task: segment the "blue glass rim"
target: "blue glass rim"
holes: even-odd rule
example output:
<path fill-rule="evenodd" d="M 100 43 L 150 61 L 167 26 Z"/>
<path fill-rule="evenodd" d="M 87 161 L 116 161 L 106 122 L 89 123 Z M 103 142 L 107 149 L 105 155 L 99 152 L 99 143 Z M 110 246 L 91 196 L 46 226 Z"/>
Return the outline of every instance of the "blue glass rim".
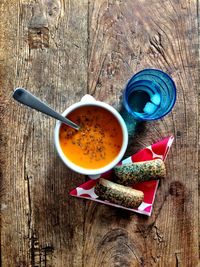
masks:
<path fill-rule="evenodd" d="M 129 114 L 131 114 L 136 120 L 141 121 L 152 121 L 160 119 L 167 115 L 173 108 L 175 104 L 177 96 L 176 86 L 173 80 L 168 74 L 163 71 L 159 69 L 152 68 L 148 68 L 140 71 L 133 75 L 128 81 L 124 89 L 123 96 L 123 103 L 125 107 Z M 133 113 L 127 104 L 125 100 L 126 100 L 125 93 L 126 95 L 126 91 L 131 81 L 142 73 L 146 72 L 148 71 L 157 71 L 155 72 L 161 73 L 169 79 L 172 83 L 173 88 L 174 90 L 174 94 L 173 103 L 172 103 L 170 108 L 169 111 L 167 111 L 162 115 L 156 118 L 149 118 L 147 119 L 138 117 L 134 115 L 134 111 Z M 146 81 L 148 80 L 138 80 L 134 82 L 137 83 L 135 82 Z M 149 83 L 149 80 L 148 81 Z"/>

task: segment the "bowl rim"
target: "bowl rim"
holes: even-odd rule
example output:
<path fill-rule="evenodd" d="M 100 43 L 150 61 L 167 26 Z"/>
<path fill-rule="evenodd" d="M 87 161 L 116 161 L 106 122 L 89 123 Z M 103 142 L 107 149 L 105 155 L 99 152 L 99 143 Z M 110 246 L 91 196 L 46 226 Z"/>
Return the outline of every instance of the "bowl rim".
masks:
<path fill-rule="evenodd" d="M 101 107 L 111 112 L 113 116 L 117 119 L 121 127 L 123 136 L 123 140 L 120 152 L 118 154 L 110 163 L 105 166 L 98 169 L 89 169 L 81 167 L 77 165 L 68 159 L 63 152 L 59 141 L 59 133 L 62 122 L 58 121 L 57 120 L 56 125 L 54 129 L 54 142 L 57 152 L 59 156 L 67 167 L 78 173 L 86 175 L 97 175 L 101 174 L 110 170 L 116 165 L 118 164 L 124 155 L 128 145 L 128 131 L 125 123 L 118 111 L 108 104 L 100 101 L 94 101 L 86 103 L 81 101 L 72 105 L 65 110 L 62 114 L 64 116 L 68 115 L 69 113 L 78 108 L 85 106 L 96 106 Z"/>

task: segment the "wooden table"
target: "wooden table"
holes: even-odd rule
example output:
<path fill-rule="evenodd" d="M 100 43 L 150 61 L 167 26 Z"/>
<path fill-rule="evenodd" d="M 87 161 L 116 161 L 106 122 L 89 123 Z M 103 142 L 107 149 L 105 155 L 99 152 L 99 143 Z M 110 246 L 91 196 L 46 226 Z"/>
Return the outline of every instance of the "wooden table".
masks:
<path fill-rule="evenodd" d="M 6 267 L 20 267 L 24 266 L 39 267 L 47 266 L 60 267 L 98 267 L 158 266 L 169 267 L 196 267 L 198 263 L 198 131 L 199 126 L 198 117 L 198 85 L 199 79 L 198 66 L 199 62 L 198 45 L 198 1 L 190 0 L 126 0 L 98 0 L 94 1 L 80 0 L 45 0 L 41 1 L 25 0 L 0 0 L 0 84 L 1 94 L 0 111 L 1 151 L 1 266 Z M 60 112 L 73 103 L 79 101 L 82 96 L 87 93 L 118 108 L 123 87 L 130 76 L 134 73 L 148 67 L 160 68 L 170 74 L 177 85 L 178 96 L 174 111 L 161 120 L 145 124 L 142 130 L 133 137 L 133 146 L 129 149 L 132 153 L 143 147 L 171 134 L 175 135 L 175 141 L 166 163 L 168 172 L 167 178 L 161 183 L 157 193 L 152 217 L 142 216 L 115 208 L 70 197 L 68 193 L 73 187 L 85 181 L 86 177 L 69 170 L 61 161 L 56 154 L 53 143 L 54 120 L 34 111 L 21 106 L 13 101 L 11 96 L 14 88 L 20 86 L 27 88 Z"/>

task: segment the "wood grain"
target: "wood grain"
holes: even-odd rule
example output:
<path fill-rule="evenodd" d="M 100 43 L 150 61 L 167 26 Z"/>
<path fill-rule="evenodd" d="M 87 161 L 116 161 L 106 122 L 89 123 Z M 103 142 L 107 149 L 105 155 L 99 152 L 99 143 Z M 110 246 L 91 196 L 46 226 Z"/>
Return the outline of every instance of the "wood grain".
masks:
<path fill-rule="evenodd" d="M 156 199 L 152 218 L 147 218 L 111 208 L 91 203 L 87 204 L 86 223 L 86 233 L 88 240 L 85 245 L 85 265 L 92 266 L 197 266 L 198 260 L 198 238 L 195 231 L 198 227 L 198 99 L 198 41 L 197 10 L 196 1 L 102 1 L 91 1 L 89 10 L 90 25 L 89 84 L 90 92 L 99 99 L 107 102 L 119 108 L 121 92 L 125 85 L 128 78 L 141 69 L 151 67 L 162 69 L 171 75 L 177 86 L 178 96 L 176 105 L 173 112 L 160 121 L 139 125 L 139 131 L 133 138 L 133 145 L 129 150 L 129 154 L 169 134 L 174 134 L 175 142 L 166 164 L 168 172 L 167 179 L 160 185 Z"/>
<path fill-rule="evenodd" d="M 1 266 L 6 267 L 72 267 L 102 267 L 155 266 L 168 267 L 197 266 L 199 257 L 198 236 L 198 151 L 199 119 L 198 101 L 199 97 L 198 86 L 199 77 L 198 70 L 199 59 L 198 48 L 198 1 L 177 0 L 137 0 L 133 1 L 109 0 L 78 1 L 62 0 L 1 0 L 0 7 L 0 142 L 1 252 Z M 177 101 L 172 113 L 158 121 L 139 125 L 127 153 L 130 154 L 163 137 L 174 133 L 175 141 L 166 163 L 168 172 L 167 179 L 160 184 L 156 197 L 153 214 L 150 218 L 111 207 L 68 197 L 69 190 L 84 181 L 85 177 L 76 174 L 66 168 L 56 154 L 53 145 L 53 130 L 55 122 L 41 114 L 15 103 L 11 97 L 14 87 L 23 86 L 61 112 L 71 104 L 77 101 L 87 92 L 119 109 L 122 91 L 128 79 L 139 70 L 149 67 L 159 68 L 170 74 L 177 85 Z"/>
<path fill-rule="evenodd" d="M 68 170 L 60 160 L 56 154 L 53 143 L 53 129 L 56 121 L 11 101 L 11 94 L 15 86 L 21 86 L 25 87 L 60 112 L 64 111 L 69 105 L 79 100 L 87 92 L 87 1 L 62 1 L 57 0 L 29 1 L 16 1 L 1 1 L 0 7 L 2 15 L 0 25 L 1 40 L 0 65 L 1 74 L 0 78 L 1 86 L 3 117 L 1 114 L 1 145 L 3 149 L 1 154 L 4 164 L 2 171 L 2 183 L 5 187 L 4 194 L 2 198 L 2 214 L 1 245 L 2 267 L 29 266 L 81 266 L 82 260 L 84 208 L 85 204 L 69 198 L 68 193 L 73 186 L 84 181 L 84 177 Z M 76 251 L 76 258 L 72 253 Z"/>

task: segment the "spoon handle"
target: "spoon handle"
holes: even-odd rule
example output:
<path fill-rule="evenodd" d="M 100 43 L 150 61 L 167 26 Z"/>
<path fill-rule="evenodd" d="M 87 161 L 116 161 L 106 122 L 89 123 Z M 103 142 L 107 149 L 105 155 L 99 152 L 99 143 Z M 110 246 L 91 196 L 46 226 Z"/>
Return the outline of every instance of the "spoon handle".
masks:
<path fill-rule="evenodd" d="M 22 88 L 16 88 L 13 94 L 13 98 L 19 102 L 34 109 L 52 117 L 60 121 L 77 130 L 79 130 L 79 126 L 61 115 L 55 111 L 39 99 L 26 90 Z"/>

